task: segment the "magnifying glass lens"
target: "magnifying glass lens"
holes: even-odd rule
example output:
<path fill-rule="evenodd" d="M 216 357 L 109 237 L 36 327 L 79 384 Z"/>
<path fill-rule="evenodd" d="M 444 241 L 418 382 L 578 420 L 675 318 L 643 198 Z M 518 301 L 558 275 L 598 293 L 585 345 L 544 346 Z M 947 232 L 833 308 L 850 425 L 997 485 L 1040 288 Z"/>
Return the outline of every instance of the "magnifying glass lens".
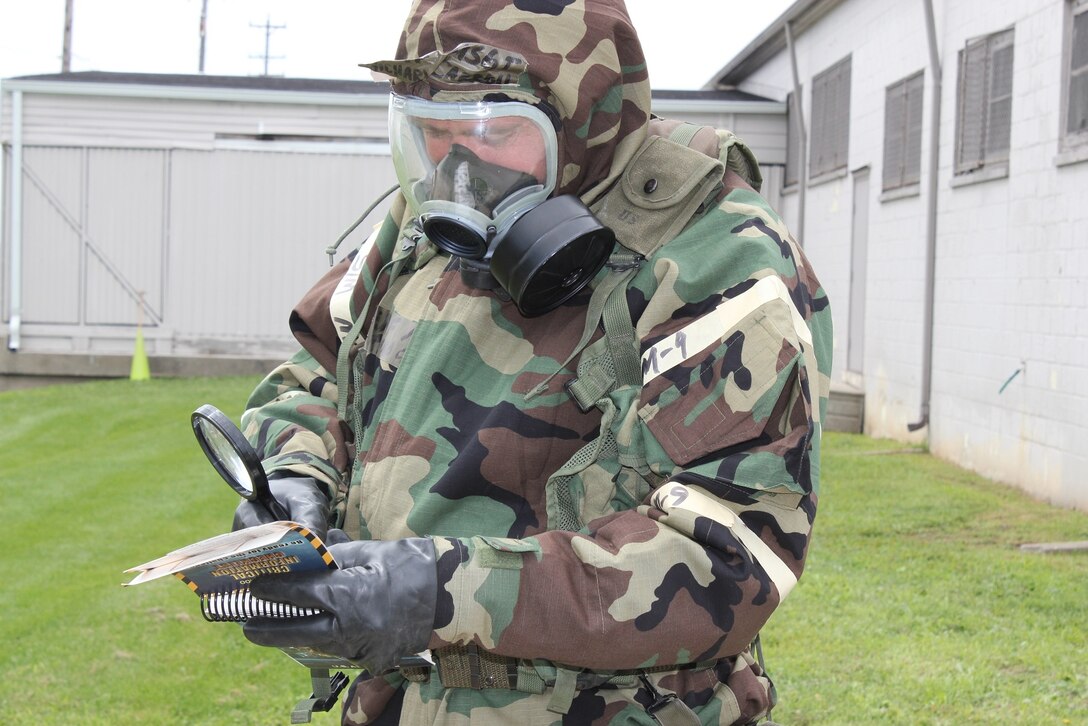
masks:
<path fill-rule="evenodd" d="M 215 469 L 237 493 L 248 500 L 265 502 L 271 499 L 266 475 L 257 452 L 240 430 L 223 412 L 208 403 L 193 412 L 191 418 L 193 431 L 203 451 Z"/>
<path fill-rule="evenodd" d="M 206 419 L 198 419 L 197 424 L 209 448 L 209 452 L 215 459 L 217 464 L 230 474 L 240 494 L 244 490 L 252 498 L 254 491 L 251 475 L 235 447 L 222 431 L 213 425 Z"/>

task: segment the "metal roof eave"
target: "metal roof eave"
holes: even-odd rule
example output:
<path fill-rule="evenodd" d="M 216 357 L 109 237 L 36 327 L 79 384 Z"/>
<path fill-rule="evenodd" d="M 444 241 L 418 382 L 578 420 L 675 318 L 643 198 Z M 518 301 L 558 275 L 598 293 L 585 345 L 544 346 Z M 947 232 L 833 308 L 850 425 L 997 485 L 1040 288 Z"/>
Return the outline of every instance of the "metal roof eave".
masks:
<path fill-rule="evenodd" d="M 656 113 L 671 113 L 676 111 L 730 114 L 786 114 L 787 104 L 783 102 L 771 101 L 707 100 L 673 99 L 654 99 L 652 103 L 652 110 Z"/>
<path fill-rule="evenodd" d="M 145 84 L 69 81 L 4 79 L 2 86 L 4 92 L 18 91 L 35 94 L 99 96 L 114 97 L 171 99 L 180 100 L 285 104 L 312 104 L 333 106 L 388 107 L 388 93 L 352 93 L 317 91 L 295 91 L 237 88 L 218 88 Z"/>
<path fill-rule="evenodd" d="M 769 26 L 726 64 L 703 86 L 704 90 L 733 88 L 786 47 L 785 29 L 786 23 L 792 23 L 795 36 L 814 24 L 843 0 L 797 0 Z"/>
<path fill-rule="evenodd" d="M 388 93 L 351 93 L 320 91 L 289 91 L 278 89 L 259 89 L 74 81 L 5 79 L 0 87 L 5 92 L 19 91 L 29 94 L 36 94 L 167 99 L 183 100 L 283 104 L 309 104 L 385 108 L 388 104 Z M 717 100 L 663 98 L 653 100 L 653 110 L 665 113 L 679 111 L 718 113 L 754 113 L 777 114 L 785 113 L 785 103 L 774 101 Z"/>

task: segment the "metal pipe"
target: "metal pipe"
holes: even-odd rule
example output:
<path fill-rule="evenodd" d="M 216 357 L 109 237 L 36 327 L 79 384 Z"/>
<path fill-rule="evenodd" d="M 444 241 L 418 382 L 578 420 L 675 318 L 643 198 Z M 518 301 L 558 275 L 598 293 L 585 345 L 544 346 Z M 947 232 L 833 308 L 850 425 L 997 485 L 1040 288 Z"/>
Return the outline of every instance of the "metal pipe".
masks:
<path fill-rule="evenodd" d="M 22 179 L 23 133 L 22 92 L 17 90 L 12 93 L 12 130 L 11 195 L 10 270 L 9 293 L 10 306 L 9 329 L 7 345 L 10 351 L 17 352 L 20 346 L 21 310 L 22 234 Z"/>
<path fill-rule="evenodd" d="M 931 92 L 926 217 L 925 286 L 923 320 L 923 342 L 920 420 L 907 425 L 908 430 L 913 432 L 927 426 L 929 422 L 932 381 L 934 324 L 936 248 L 937 234 L 938 170 L 940 134 L 940 114 L 942 75 L 932 0 L 922 0 L 925 13 L 926 27 L 931 73 Z"/>
<path fill-rule="evenodd" d="M 796 51 L 793 40 L 792 27 L 792 22 L 787 20 L 784 26 L 787 47 L 790 58 L 793 78 L 793 106 L 791 116 L 796 118 L 796 131 L 799 145 L 798 180 L 798 217 L 795 235 L 803 247 L 804 244 L 804 229 L 806 200 L 807 170 L 806 158 L 807 152 L 807 135 L 803 112 L 802 91 L 797 64 Z"/>

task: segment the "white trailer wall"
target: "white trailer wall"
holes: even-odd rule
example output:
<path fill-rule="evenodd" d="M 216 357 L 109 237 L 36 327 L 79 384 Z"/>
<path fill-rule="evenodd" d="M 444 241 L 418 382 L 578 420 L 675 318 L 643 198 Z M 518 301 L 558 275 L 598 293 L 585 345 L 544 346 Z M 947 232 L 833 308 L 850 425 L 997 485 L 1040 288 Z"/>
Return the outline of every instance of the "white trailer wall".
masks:
<path fill-rule="evenodd" d="M 131 353 L 134 327 L 141 322 L 149 355 L 285 355 L 295 347 L 286 322 L 292 304 L 329 266 L 324 250 L 378 196 L 395 183 L 386 138 L 386 85 L 357 83 L 367 92 L 308 92 L 221 87 L 199 88 L 175 85 L 176 77 L 162 77 L 163 85 L 74 81 L 58 78 L 6 81 L 0 118 L 0 135 L 10 156 L 13 122 L 9 94 L 20 93 L 23 167 L 19 243 L 21 251 L 19 348 L 26 351 L 60 353 Z M 13 229 L 3 223 L 4 283 L 0 283 L 5 323 L 11 314 L 9 287 Z M 380 220 L 387 203 L 341 246 L 340 257 L 359 243 L 372 223 Z M 10 161 L 6 161 L 4 221 L 10 219 Z"/>

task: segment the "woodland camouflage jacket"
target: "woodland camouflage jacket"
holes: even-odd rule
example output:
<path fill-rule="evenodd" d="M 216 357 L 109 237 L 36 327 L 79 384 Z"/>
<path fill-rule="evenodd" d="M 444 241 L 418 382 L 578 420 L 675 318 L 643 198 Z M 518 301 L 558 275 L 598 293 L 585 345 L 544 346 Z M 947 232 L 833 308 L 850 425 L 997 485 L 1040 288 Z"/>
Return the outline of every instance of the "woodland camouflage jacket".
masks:
<path fill-rule="evenodd" d="M 637 265 L 612 265 L 576 298 L 542 317 L 523 318 L 510 300 L 465 285 L 456 265 L 420 234 L 401 200 L 360 251 L 331 270 L 297 306 L 290 322 L 303 350 L 261 382 L 249 403 L 244 426 L 270 471 L 291 470 L 328 483 L 345 530 L 355 538 L 433 537 L 439 554 L 439 601 L 431 649 L 466 643 L 518 660 L 520 689 L 444 689 L 438 679 L 408 684 L 397 674 L 356 682 L 345 708 L 345 723 L 370 723 L 385 709 L 402 709 L 401 723 L 560 723 L 598 724 L 655 723 L 643 709 L 651 697 L 636 679 L 614 673 L 683 663 L 696 666 L 651 674 L 660 690 L 678 693 L 707 723 L 743 723 L 767 708 L 766 684 L 745 650 L 802 572 L 817 504 L 821 418 L 826 402 L 831 362 L 831 321 L 827 300 L 802 252 L 764 199 L 728 169 L 705 208 Z M 581 135 L 582 152 L 567 153 L 566 184 L 615 227 L 621 244 L 641 248 L 608 209 L 608 195 L 647 137 L 649 96 L 644 63 L 621 4 L 589 3 L 609 17 L 590 17 L 584 2 L 417 3 L 397 57 L 424 57 L 439 42 L 464 47 L 430 28 L 437 8 L 468 27 L 482 27 L 479 8 L 491 6 L 494 46 L 524 49 L 549 40 L 543 33 L 507 38 L 532 26 L 542 5 L 576 16 L 555 56 L 539 85 L 532 72 L 513 75 L 559 110 L 565 124 Z M 608 340 L 610 312 L 599 325 L 601 289 L 617 288 L 635 334 L 627 340 Z M 572 397 L 568 383 L 609 377 L 585 409 Z M 617 371 L 616 349 L 633 345 L 641 371 Z M 579 75 L 593 53 L 610 74 Z M 591 332 L 588 345 L 568 362 L 585 329 Z M 528 674 L 556 687 L 532 690 Z M 600 160 L 586 149 L 608 147 Z"/>

